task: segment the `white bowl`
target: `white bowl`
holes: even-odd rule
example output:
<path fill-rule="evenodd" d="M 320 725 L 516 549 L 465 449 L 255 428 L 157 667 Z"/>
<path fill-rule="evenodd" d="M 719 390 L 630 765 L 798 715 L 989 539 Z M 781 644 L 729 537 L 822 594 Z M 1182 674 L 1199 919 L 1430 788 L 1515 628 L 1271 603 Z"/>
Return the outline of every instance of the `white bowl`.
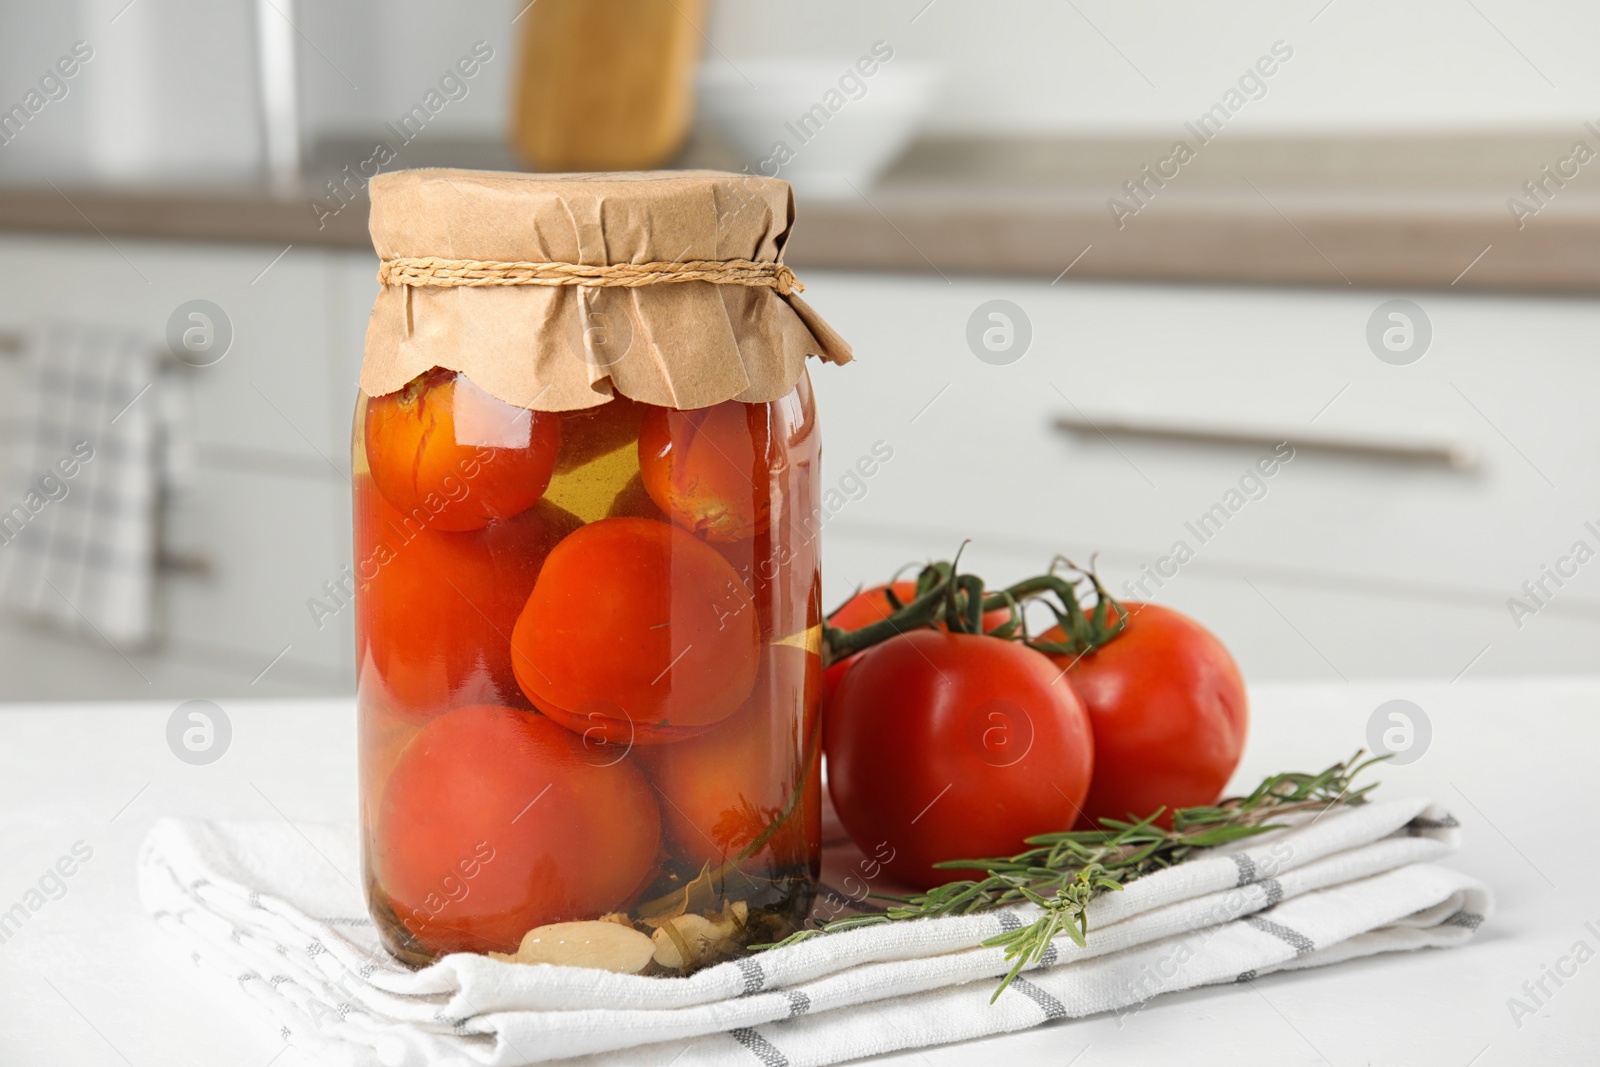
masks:
<path fill-rule="evenodd" d="M 874 63 L 874 73 L 863 74 L 856 59 L 747 59 L 710 61 L 702 65 L 697 76 L 698 108 L 756 174 L 783 178 L 807 196 L 851 196 L 867 187 L 905 149 L 927 107 L 938 81 L 936 67 L 894 56 Z"/>

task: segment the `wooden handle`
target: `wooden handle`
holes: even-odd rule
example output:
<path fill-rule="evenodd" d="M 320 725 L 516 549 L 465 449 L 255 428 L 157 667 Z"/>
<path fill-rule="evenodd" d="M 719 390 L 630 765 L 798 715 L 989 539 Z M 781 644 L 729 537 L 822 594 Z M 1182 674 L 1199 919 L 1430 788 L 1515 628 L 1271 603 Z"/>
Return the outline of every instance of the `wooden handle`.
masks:
<path fill-rule="evenodd" d="M 705 0 L 537 0 L 522 13 L 522 53 L 514 88 L 512 146 L 530 168 L 553 171 L 649 169 L 669 162 L 679 149 L 687 132 L 693 109 L 693 70 L 701 49 Z"/>

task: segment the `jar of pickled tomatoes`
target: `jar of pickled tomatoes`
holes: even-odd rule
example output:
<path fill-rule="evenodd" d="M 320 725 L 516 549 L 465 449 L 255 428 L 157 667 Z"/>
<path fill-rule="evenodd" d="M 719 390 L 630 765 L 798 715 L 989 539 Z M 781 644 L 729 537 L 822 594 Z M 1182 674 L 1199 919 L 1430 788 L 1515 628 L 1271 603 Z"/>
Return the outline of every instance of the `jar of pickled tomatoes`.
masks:
<path fill-rule="evenodd" d="M 819 435 L 805 357 L 846 363 L 850 349 L 796 295 L 800 287 L 781 260 L 794 212 L 786 182 L 713 172 L 545 175 L 419 169 L 373 180 L 371 227 L 382 283 L 369 326 L 353 435 L 362 866 L 369 909 L 389 950 L 417 966 L 456 951 L 648 974 L 680 974 L 786 936 L 808 915 L 819 867 L 820 727 Z"/>

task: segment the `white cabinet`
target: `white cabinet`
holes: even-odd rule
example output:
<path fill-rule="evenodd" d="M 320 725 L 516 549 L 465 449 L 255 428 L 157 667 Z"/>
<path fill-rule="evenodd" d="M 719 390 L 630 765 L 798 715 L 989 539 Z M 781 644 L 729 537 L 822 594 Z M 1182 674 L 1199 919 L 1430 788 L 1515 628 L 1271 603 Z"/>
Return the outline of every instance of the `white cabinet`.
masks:
<path fill-rule="evenodd" d="M 830 602 L 914 559 L 949 556 L 966 536 L 975 540 L 964 559 L 996 584 L 1040 570 L 1058 550 L 1085 562 L 1094 551 L 1113 590 L 1162 566 L 1173 577 L 1143 582 L 1151 596 L 1192 612 L 1227 637 L 1251 676 L 1454 675 L 1479 656 L 1473 671 L 1591 670 L 1600 665 L 1600 561 L 1578 571 L 1519 630 L 1504 602 L 1581 537 L 1600 550 L 1600 479 L 1600 425 L 1591 414 L 1600 390 L 1600 363 L 1591 355 L 1600 309 L 1594 301 L 1405 293 L 1431 318 L 1433 342 L 1421 360 L 1405 367 L 1381 362 L 1366 345 L 1367 320 L 1380 303 L 1403 294 L 894 278 L 810 272 L 806 299 L 856 346 L 858 363 L 814 372 L 825 431 L 824 465 L 834 483 L 875 440 L 889 441 L 895 454 L 827 526 L 826 587 Z M 1343 455 L 1299 444 L 1292 460 L 1258 481 L 1251 468 L 1280 441 L 1303 442 L 1308 436 L 1361 442 L 1432 440 L 1468 443 L 1480 457 L 1473 469 Z M 985 363 L 968 346 L 969 317 L 992 298 L 1012 301 L 1032 323 L 1027 354 L 1008 366 Z M 1261 438 L 1260 445 L 1205 444 L 1117 434 L 1063 433 L 1052 426 L 1060 415 L 1096 425 L 1126 422 Z M 1172 550 L 1181 541 L 1194 555 L 1179 567 Z"/>
<path fill-rule="evenodd" d="M 825 427 L 824 480 L 844 502 L 826 524 L 825 579 L 829 605 L 911 561 L 948 557 L 969 537 L 964 563 L 998 584 L 1042 569 L 1056 551 L 1086 562 L 1094 552 L 1113 589 L 1163 566 L 1173 575 L 1144 585 L 1151 595 L 1198 616 L 1227 640 L 1251 677 L 1453 676 L 1459 672 L 1594 671 L 1600 635 L 1600 560 L 1579 569 L 1518 629 L 1505 603 L 1582 538 L 1600 550 L 1600 467 L 1600 425 L 1591 414 L 1600 386 L 1592 338 L 1600 333 L 1597 302 L 1410 293 L 1432 321 L 1431 349 L 1409 367 L 1381 363 L 1366 346 L 1367 317 L 1390 293 L 1061 284 L 809 272 L 807 299 L 857 347 L 855 365 L 812 368 Z M 349 690 L 354 679 L 348 609 L 318 629 L 306 604 L 349 561 L 349 425 L 376 265 L 371 254 L 316 249 L 0 236 L 0 333 L 57 315 L 141 329 L 158 339 L 179 303 L 201 297 L 223 306 L 234 326 L 234 347 L 217 365 L 193 371 L 196 484 L 167 518 L 170 551 L 208 567 L 164 573 L 161 598 L 163 644 L 134 660 L 152 683 L 145 687 L 122 657 L 5 623 L 0 660 L 8 696 L 107 695 L 145 690 L 162 697 Z M 1299 444 L 1309 434 L 1363 441 L 1414 439 L 1467 442 L 1481 457 L 1473 470 L 1334 455 Z M 966 340 L 972 312 L 989 299 L 1011 300 L 1027 315 L 1033 336 L 1025 356 L 1008 366 L 981 362 Z M 1097 425 L 1118 421 L 1258 437 L 1260 445 L 1226 445 L 1055 430 L 1062 415 Z M 1258 459 L 1285 437 L 1300 447 L 1268 480 L 1246 482 Z M 850 473 L 880 440 L 894 451 L 868 478 Z M 1193 527 L 1220 505 L 1228 516 L 1201 541 Z M 1194 552 L 1181 566 L 1161 562 L 1181 540 Z"/>

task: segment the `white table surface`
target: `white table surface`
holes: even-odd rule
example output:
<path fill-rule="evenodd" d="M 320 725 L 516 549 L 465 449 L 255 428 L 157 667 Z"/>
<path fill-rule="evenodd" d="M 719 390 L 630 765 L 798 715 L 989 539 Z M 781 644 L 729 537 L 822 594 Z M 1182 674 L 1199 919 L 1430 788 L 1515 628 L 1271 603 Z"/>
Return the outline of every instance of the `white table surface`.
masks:
<path fill-rule="evenodd" d="M 977 1043 L 907 1053 L 881 1062 L 943 1066 L 978 1062 L 1085 1067 L 1143 1063 L 1319 1065 L 1398 1064 L 1590 1064 L 1600 1062 L 1600 955 L 1579 965 L 1519 1027 L 1507 1004 L 1583 942 L 1600 954 L 1600 854 L 1594 845 L 1595 763 L 1600 753 L 1600 678 L 1445 683 L 1277 684 L 1254 689 L 1252 740 L 1236 785 L 1282 769 L 1318 769 L 1362 745 L 1368 716 L 1383 701 L 1403 697 L 1425 708 L 1434 726 L 1430 748 L 1412 765 L 1383 769 L 1384 795 L 1429 795 L 1449 805 L 1465 826 L 1465 847 L 1451 862 L 1494 886 L 1499 911 L 1467 948 L 1380 958 L 1162 998 L 1129 1017 L 1077 1020 Z M 94 856 L 0 950 L 0 1064 L 298 1067 L 314 1062 L 289 1046 L 240 993 L 200 972 L 140 911 L 132 877 L 137 846 L 152 820 L 163 814 L 340 822 L 353 819 L 355 734 L 351 701 L 223 702 L 234 730 L 230 749 L 210 766 L 188 766 L 169 752 L 164 733 L 172 702 L 0 706 L 0 912 L 17 902 L 79 840 Z"/>

